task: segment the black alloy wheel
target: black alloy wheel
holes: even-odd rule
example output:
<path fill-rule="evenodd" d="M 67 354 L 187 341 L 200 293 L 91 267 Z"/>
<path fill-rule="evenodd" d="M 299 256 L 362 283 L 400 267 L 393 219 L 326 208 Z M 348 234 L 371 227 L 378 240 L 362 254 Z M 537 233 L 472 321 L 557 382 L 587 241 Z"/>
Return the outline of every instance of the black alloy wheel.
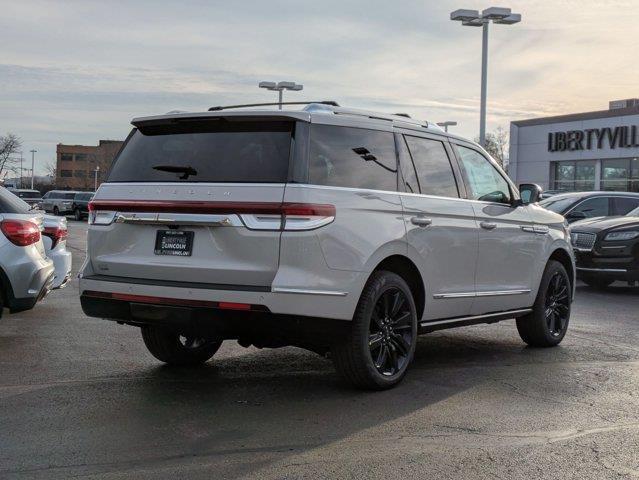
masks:
<path fill-rule="evenodd" d="M 413 358 L 417 342 L 417 310 L 411 289 L 405 280 L 394 272 L 380 270 L 373 273 L 362 291 L 351 325 L 351 331 L 346 338 L 338 339 L 331 349 L 333 362 L 340 376 L 358 388 L 377 390 L 388 389 L 398 384 L 403 378 Z"/>
<path fill-rule="evenodd" d="M 535 347 L 549 347 L 558 345 L 563 339 L 567 331 L 571 313 L 572 285 L 565 267 L 559 262 L 551 259 L 546 266 L 539 287 L 536 299 L 531 312 L 516 319 L 517 330 L 522 340 L 529 345 Z"/>
<path fill-rule="evenodd" d="M 413 314 L 406 295 L 396 287 L 392 287 L 382 293 L 375 305 L 369 329 L 369 350 L 377 371 L 383 375 L 391 376 L 402 370 L 410 356 L 413 340 L 412 318 Z"/>
<path fill-rule="evenodd" d="M 560 272 L 555 272 L 548 285 L 548 290 L 546 294 L 545 309 L 546 320 L 550 334 L 556 337 L 563 333 L 569 318 L 570 308 L 570 286 L 567 278 Z"/>

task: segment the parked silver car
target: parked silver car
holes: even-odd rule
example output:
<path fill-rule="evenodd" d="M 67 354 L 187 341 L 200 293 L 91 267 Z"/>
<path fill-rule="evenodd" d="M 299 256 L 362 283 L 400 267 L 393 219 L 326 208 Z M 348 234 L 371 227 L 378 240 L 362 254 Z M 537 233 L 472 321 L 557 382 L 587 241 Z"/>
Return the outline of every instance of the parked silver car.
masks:
<path fill-rule="evenodd" d="M 63 288 L 67 284 L 71 277 L 72 259 L 72 253 L 66 249 L 66 242 L 68 235 L 67 217 L 62 217 L 50 215 L 45 215 L 44 219 L 43 240 L 45 247 L 46 255 L 53 261 L 55 270 L 54 275 L 54 279 L 51 288 L 56 289 Z"/>
<path fill-rule="evenodd" d="M 90 206 L 87 259 L 81 271 L 80 292 L 85 314 L 140 326 L 147 349 L 160 360 L 172 364 L 198 364 L 212 357 L 224 339 L 237 339 L 243 346 L 271 347 L 295 345 L 331 356 L 339 373 L 358 387 L 382 389 L 399 383 L 413 357 L 418 334 L 442 329 L 515 318 L 521 338 L 531 346 L 556 346 L 566 334 L 574 289 L 575 270 L 569 232 L 562 216 L 537 206 L 540 188 L 529 184 L 520 192 L 481 147 L 430 124 L 399 116 L 342 108 L 331 102 L 311 104 L 299 111 L 213 109 L 209 112 L 172 114 L 134 119 L 134 128 Z"/>
<path fill-rule="evenodd" d="M 0 277 L 1 285 L 0 310 L 1 316 L 3 308 L 7 308 L 13 313 L 33 308 L 51 289 L 54 277 L 54 266 L 52 260 L 47 258 L 41 234 L 43 219 L 41 212 L 35 211 L 26 203 L 4 188 L 0 186 Z"/>
<path fill-rule="evenodd" d="M 81 192 L 76 191 L 53 190 L 46 193 L 42 198 L 41 208 L 46 212 L 56 215 L 64 215 L 73 213 L 73 204 L 76 194 L 81 193 Z"/>

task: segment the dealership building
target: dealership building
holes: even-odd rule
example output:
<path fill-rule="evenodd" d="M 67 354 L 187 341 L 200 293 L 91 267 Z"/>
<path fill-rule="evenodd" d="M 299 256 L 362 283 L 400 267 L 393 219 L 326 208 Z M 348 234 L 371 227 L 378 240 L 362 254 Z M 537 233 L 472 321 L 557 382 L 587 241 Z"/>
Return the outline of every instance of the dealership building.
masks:
<path fill-rule="evenodd" d="M 606 110 L 531 119 L 511 122 L 510 131 L 509 174 L 516 183 L 537 183 L 547 190 L 575 191 L 580 190 L 610 190 L 639 192 L 639 98 L 611 102 Z"/>

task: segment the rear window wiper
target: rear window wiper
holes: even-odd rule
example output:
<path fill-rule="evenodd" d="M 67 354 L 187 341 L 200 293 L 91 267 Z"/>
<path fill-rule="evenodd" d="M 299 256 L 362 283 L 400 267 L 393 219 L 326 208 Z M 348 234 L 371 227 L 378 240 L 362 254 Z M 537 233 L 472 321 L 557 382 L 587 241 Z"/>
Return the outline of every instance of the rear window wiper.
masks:
<path fill-rule="evenodd" d="M 155 170 L 166 172 L 175 173 L 179 173 L 183 174 L 178 178 L 185 180 L 190 176 L 196 176 L 198 171 L 189 166 L 160 165 L 157 165 L 152 167 Z"/>

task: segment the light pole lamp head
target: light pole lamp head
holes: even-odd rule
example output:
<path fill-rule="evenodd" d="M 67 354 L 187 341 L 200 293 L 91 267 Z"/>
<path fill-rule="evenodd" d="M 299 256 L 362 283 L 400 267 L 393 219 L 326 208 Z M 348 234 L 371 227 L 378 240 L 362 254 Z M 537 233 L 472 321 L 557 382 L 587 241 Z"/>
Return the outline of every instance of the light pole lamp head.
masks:
<path fill-rule="evenodd" d="M 285 81 L 280 81 L 277 85 L 277 89 L 280 90 L 284 90 L 299 91 L 303 89 L 303 85 L 297 84 L 295 82 Z"/>
<path fill-rule="evenodd" d="M 495 7 L 490 7 L 482 11 L 481 17 L 484 19 L 489 19 L 494 21 L 503 19 L 511 15 L 511 8 Z"/>
<path fill-rule="evenodd" d="M 519 23 L 521 20 L 521 15 L 519 14 L 512 14 L 502 19 L 494 20 L 493 22 L 497 24 L 504 24 L 509 25 Z"/>
<path fill-rule="evenodd" d="M 260 88 L 264 88 L 268 90 L 278 90 L 277 85 L 275 82 L 263 81 L 261 82 L 259 82 L 258 87 Z"/>
<path fill-rule="evenodd" d="M 467 22 L 479 19 L 480 15 L 478 10 L 463 9 L 459 9 L 454 11 L 450 15 L 450 19 L 456 21 Z"/>

